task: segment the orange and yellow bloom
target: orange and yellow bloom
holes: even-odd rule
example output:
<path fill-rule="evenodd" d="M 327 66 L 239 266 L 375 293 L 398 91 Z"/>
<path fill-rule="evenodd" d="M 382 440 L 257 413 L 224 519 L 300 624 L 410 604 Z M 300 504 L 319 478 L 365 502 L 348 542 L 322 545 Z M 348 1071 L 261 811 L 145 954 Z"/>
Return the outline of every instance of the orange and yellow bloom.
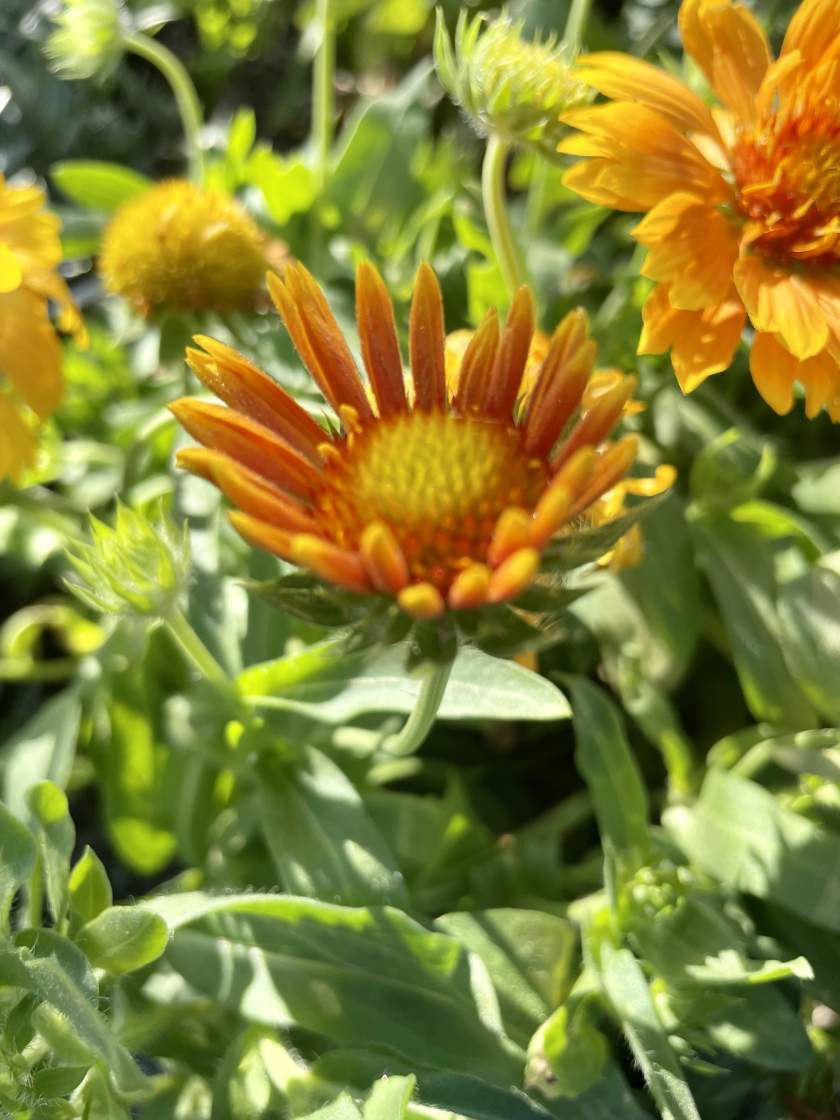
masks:
<path fill-rule="evenodd" d="M 253 308 L 259 299 L 268 262 L 266 238 L 238 201 L 218 191 L 208 190 L 186 180 L 173 179 L 162 182 L 128 199 L 117 210 L 105 230 L 99 266 L 106 289 L 127 299 L 145 316 L 159 309 L 190 312 L 203 311 L 226 312 Z"/>
<path fill-rule="evenodd" d="M 237 352 L 203 336 L 187 357 L 195 373 L 228 407 L 185 398 L 171 406 L 182 424 L 204 447 L 180 452 L 181 465 L 215 483 L 234 502 L 233 524 L 247 540 L 313 572 L 322 579 L 357 592 L 395 597 L 404 612 L 421 619 L 515 599 L 537 576 L 542 552 L 556 534 L 568 528 L 626 475 L 636 456 L 637 437 L 609 438 L 633 393 L 636 378 L 614 372 L 591 384 L 595 352 L 583 312 L 570 312 L 552 335 L 530 393 L 523 401 L 521 386 L 534 330 L 534 306 L 528 289 L 520 288 L 501 331 L 495 312 L 489 313 L 462 353 L 455 383 L 447 386 L 442 298 L 434 273 L 425 264 L 418 272 L 409 319 L 409 379 L 405 375 L 391 302 L 376 269 L 364 262 L 357 273 L 357 318 L 366 385 L 320 289 L 302 264 L 289 264 L 282 278 L 269 276 L 269 290 L 302 359 L 341 423 L 329 434 L 276 383 Z"/>
<path fill-rule="evenodd" d="M 58 308 L 58 327 L 84 339 L 84 326 L 66 285 L 56 270 L 62 256 L 59 238 L 59 218 L 44 210 L 44 192 L 35 186 L 10 186 L 0 175 L 0 481 L 7 476 L 18 482 L 24 468 L 32 464 L 37 447 L 36 430 L 38 420 L 48 418 L 60 404 L 63 389 L 61 346 L 49 314 L 50 300 Z"/>
<path fill-rule="evenodd" d="M 730 365 L 747 319 L 755 330 L 749 364 L 756 387 L 770 406 L 781 415 L 792 408 L 794 383 L 802 384 L 809 418 L 825 407 L 833 420 L 840 421 L 840 5 L 834 0 L 804 0 L 790 24 L 778 59 L 773 59 L 764 29 L 744 5 L 725 0 L 683 0 L 679 20 L 684 47 L 705 75 L 720 104 L 711 108 L 677 79 L 640 60 L 614 53 L 594 54 L 579 60 L 579 77 L 612 100 L 568 114 L 566 121 L 580 131 L 560 145 L 567 153 L 588 157 L 566 173 L 565 184 L 592 201 L 622 210 L 648 212 L 633 234 L 649 250 L 642 273 L 658 283 L 645 305 L 640 354 L 670 350 L 677 378 L 686 393 Z"/>

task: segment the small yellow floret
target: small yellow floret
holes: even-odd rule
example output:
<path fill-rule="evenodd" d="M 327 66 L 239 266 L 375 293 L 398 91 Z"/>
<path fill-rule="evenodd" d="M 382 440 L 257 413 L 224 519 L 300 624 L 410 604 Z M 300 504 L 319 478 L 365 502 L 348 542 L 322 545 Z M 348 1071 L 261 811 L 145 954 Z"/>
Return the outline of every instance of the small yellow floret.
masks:
<path fill-rule="evenodd" d="M 100 269 L 106 289 L 129 300 L 145 315 L 158 309 L 223 312 L 251 307 L 257 299 L 267 267 L 265 239 L 254 222 L 234 199 L 181 180 L 168 180 L 122 204 L 105 230 Z"/>

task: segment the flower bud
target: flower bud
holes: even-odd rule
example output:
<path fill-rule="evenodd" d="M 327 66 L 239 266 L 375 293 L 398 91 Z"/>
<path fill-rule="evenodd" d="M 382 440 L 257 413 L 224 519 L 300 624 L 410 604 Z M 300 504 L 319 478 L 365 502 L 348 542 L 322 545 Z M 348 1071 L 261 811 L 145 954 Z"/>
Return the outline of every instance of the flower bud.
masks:
<path fill-rule="evenodd" d="M 111 527 L 94 517 L 90 517 L 91 541 L 78 543 L 68 548 L 67 556 L 76 573 L 66 578 L 66 585 L 82 602 L 101 611 L 112 613 L 133 613 L 161 617 L 169 613 L 186 582 L 190 561 L 189 541 L 186 525 L 181 532 L 160 509 L 153 521 L 146 513 L 119 504 L 117 510 L 115 524 Z"/>
<path fill-rule="evenodd" d="M 523 26 L 503 14 L 488 21 L 483 14 L 470 19 L 465 10 L 460 13 L 453 44 L 439 10 L 435 34 L 434 54 L 438 77 L 450 96 L 464 109 L 479 132 L 483 134 L 497 133 L 512 142 L 527 144 L 552 154 L 565 130 L 559 119 L 564 112 L 590 99 L 592 95 L 573 75 L 567 51 L 554 37 L 530 41 L 523 37 Z"/>
<path fill-rule="evenodd" d="M 116 68 L 122 55 L 127 31 L 127 16 L 120 0 L 63 0 L 60 12 L 55 19 L 55 29 L 47 40 L 44 49 L 52 70 L 61 77 L 69 79 L 86 79 L 96 76 L 105 76 Z"/>

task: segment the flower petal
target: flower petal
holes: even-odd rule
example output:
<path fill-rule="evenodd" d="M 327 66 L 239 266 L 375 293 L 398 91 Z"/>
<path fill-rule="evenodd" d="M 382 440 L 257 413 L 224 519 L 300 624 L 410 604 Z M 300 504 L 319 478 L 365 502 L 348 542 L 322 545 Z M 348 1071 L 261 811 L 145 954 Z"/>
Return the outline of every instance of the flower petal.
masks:
<path fill-rule="evenodd" d="M 684 48 L 700 66 L 720 100 L 745 123 L 754 120 L 756 96 L 772 59 L 766 35 L 761 25 L 746 7 L 723 0 L 683 0 L 679 15 L 679 25 Z"/>
<path fill-rule="evenodd" d="M 595 343 L 588 337 L 588 323 L 585 311 L 578 309 L 567 314 L 555 331 L 533 390 L 529 396 L 524 424 L 525 434 L 525 452 L 535 455 L 547 455 L 555 443 L 578 406 L 591 374 L 597 350 Z"/>
<path fill-rule="evenodd" d="M 535 311 L 533 298 L 528 288 L 523 286 L 516 293 L 510 307 L 485 395 L 484 414 L 501 421 L 509 421 L 518 395 L 529 354 L 535 326 Z"/>
<path fill-rule="evenodd" d="M 803 61 L 812 68 L 828 58 L 837 58 L 840 54 L 840 7 L 835 0 L 803 0 L 794 14 L 788 26 L 780 54 L 783 57 L 793 52 L 798 52 Z"/>
<path fill-rule="evenodd" d="M 363 359 L 377 403 L 380 417 L 386 417 L 407 411 L 402 362 L 394 317 L 393 306 L 382 279 L 372 264 L 363 260 L 358 267 L 356 277 L 356 306 L 358 330 Z"/>
<path fill-rule="evenodd" d="M 643 328 L 637 352 L 641 354 L 660 353 L 670 348 L 675 373 L 683 393 L 690 393 L 709 376 L 727 369 L 730 365 L 739 342 L 746 317 L 740 301 L 730 298 L 717 305 L 702 310 L 688 311 L 675 309 L 670 305 L 667 285 L 660 285 L 650 295 L 643 308 Z"/>
<path fill-rule="evenodd" d="M 752 323 L 759 331 L 778 334 L 790 352 L 801 360 L 815 355 L 824 349 L 829 335 L 827 320 L 817 297 L 810 287 L 807 278 L 755 255 L 741 257 L 734 267 L 734 280 Z"/>
<path fill-rule="evenodd" d="M 446 403 L 446 382 L 444 352 L 445 336 L 442 297 L 437 277 L 429 265 L 424 262 L 420 265 L 416 278 L 410 313 L 409 332 L 410 366 L 415 388 L 415 406 L 426 411 L 444 407 Z"/>
<path fill-rule="evenodd" d="M 499 343 L 499 333 L 498 318 L 495 309 L 490 308 L 466 347 L 460 366 L 455 394 L 452 403 L 452 408 L 463 416 L 484 416 L 485 412 L 488 384 L 496 357 Z"/>

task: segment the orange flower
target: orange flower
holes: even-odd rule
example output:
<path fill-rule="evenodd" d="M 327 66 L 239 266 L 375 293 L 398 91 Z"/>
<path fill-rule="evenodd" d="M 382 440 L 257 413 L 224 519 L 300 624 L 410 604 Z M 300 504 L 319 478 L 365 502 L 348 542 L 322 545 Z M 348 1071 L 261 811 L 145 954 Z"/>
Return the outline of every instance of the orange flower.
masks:
<path fill-rule="evenodd" d="M 565 183 L 591 201 L 623 210 L 648 212 L 633 234 L 649 251 L 642 273 L 659 284 L 645 306 L 639 353 L 671 351 L 675 373 L 685 393 L 730 365 L 747 317 L 755 329 L 749 366 L 758 391 L 778 414 L 792 409 L 794 382 L 804 386 L 807 416 L 813 417 L 825 406 L 834 422 L 840 420 L 840 5 L 836 0 L 804 0 L 790 24 L 778 59 L 773 60 L 764 30 L 747 8 L 730 0 L 683 0 L 679 20 L 685 50 L 701 68 L 721 104 L 711 109 L 677 79 L 640 60 L 614 53 L 594 54 L 580 60 L 579 75 L 612 101 L 568 114 L 566 120 L 580 131 L 560 145 L 567 153 L 590 157 L 567 172 Z"/>
<path fill-rule="evenodd" d="M 410 383 L 405 378 L 391 302 L 376 269 L 364 262 L 357 273 L 357 321 L 369 393 L 321 290 L 304 266 L 290 263 L 281 279 L 269 275 L 269 289 L 299 353 L 342 425 L 329 435 L 276 383 L 232 349 L 202 336 L 187 358 L 198 377 L 230 407 L 184 398 L 171 406 L 184 427 L 206 447 L 181 452 L 179 464 L 217 484 L 238 508 L 231 516 L 234 526 L 252 543 L 313 571 L 318 577 L 361 594 L 393 595 L 405 612 L 419 619 L 514 599 L 537 575 L 542 551 L 554 535 L 622 479 L 636 455 L 636 436 L 607 441 L 636 385 L 635 377 L 614 375 L 582 404 L 596 354 L 582 310 L 569 313 L 553 334 L 531 395 L 522 407 L 516 406 L 534 328 L 533 298 L 525 287 L 517 293 L 503 330 L 491 311 L 464 350 L 456 386 L 447 389 L 442 299 L 434 272 L 424 264 L 418 271 L 409 322 Z"/>

